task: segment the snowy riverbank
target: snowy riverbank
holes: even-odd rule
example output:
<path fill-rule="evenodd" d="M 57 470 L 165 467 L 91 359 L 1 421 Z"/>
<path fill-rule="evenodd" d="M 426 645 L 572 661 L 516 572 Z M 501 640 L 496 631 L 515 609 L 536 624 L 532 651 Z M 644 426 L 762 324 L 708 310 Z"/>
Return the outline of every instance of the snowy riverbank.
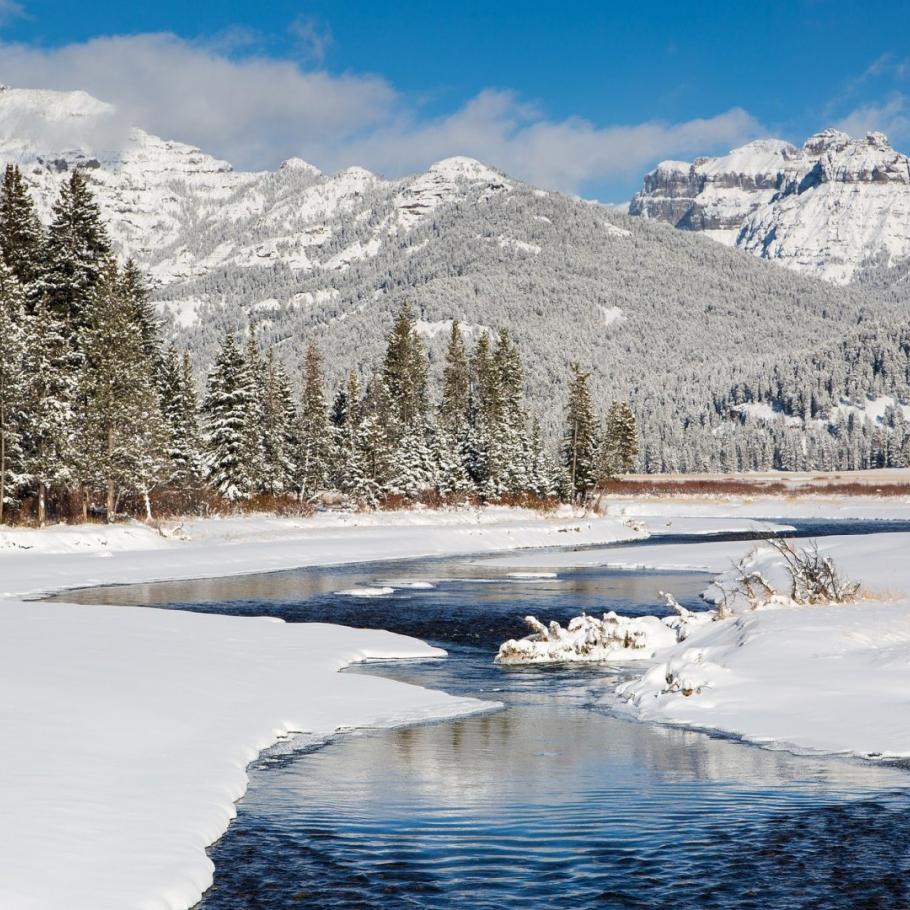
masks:
<path fill-rule="evenodd" d="M 910 755 L 910 533 L 822 538 L 819 548 L 846 576 L 863 584 L 861 599 L 852 604 L 764 608 L 692 628 L 682 642 L 669 644 L 652 636 L 656 649 L 635 656 L 652 660 L 651 668 L 606 700 L 606 705 L 647 721 L 718 731 L 762 745 L 793 750 L 898 757 Z M 770 580 L 775 578 L 775 553 L 753 542 L 708 542 L 618 548 L 600 552 L 551 554 L 544 567 L 607 565 L 619 568 L 692 569 L 723 575 L 741 560 Z M 494 559 L 504 570 L 543 564 L 521 553 Z"/>
<path fill-rule="evenodd" d="M 403 636 L 341 627 L 177 612 L 22 601 L 22 597 L 76 586 L 235 574 L 299 566 L 610 541 L 638 536 L 618 519 L 578 520 L 569 512 L 551 517 L 506 508 L 482 511 L 353 515 L 327 514 L 304 520 L 261 517 L 189 522 L 162 534 L 140 525 L 0 530 L 0 767 L 0 906 L 8 910 L 183 910 L 193 905 L 211 881 L 213 867 L 204 850 L 224 832 L 246 787 L 246 765 L 264 748 L 292 730 L 320 737 L 351 727 L 400 724 L 488 709 L 489 704 L 375 678 L 336 672 L 350 663 L 369 659 L 444 656 L 442 652 Z"/>
<path fill-rule="evenodd" d="M 634 539 L 656 531 L 688 533 L 761 527 L 787 515 L 787 503 L 649 502 L 611 501 L 608 516 L 594 519 L 566 511 L 550 516 L 508 509 L 317 516 L 311 519 L 245 518 L 188 522 L 160 533 L 139 525 L 0 531 L 0 738 L 0 797 L 0 906 L 14 910 L 186 910 L 211 881 L 212 868 L 204 849 L 222 834 L 246 785 L 245 767 L 260 750 L 291 730 L 322 736 L 354 726 L 404 723 L 482 710 L 487 704 L 337 670 L 363 659 L 440 656 L 421 642 L 388 633 L 179 612 L 22 601 L 23 597 L 78 586 L 226 575 L 303 566 L 501 551 L 500 564 L 524 572 L 607 559 L 602 552 L 570 552 L 571 547 Z M 853 607 L 753 614 L 724 641 L 704 641 L 705 698 L 647 691 L 645 680 L 623 705 L 645 719 L 726 730 L 759 741 L 771 739 L 811 748 L 910 754 L 906 724 L 910 645 L 907 602 L 893 601 Z M 910 574 L 901 563 L 910 535 L 832 541 L 846 570 L 900 597 L 910 590 Z M 748 542 L 611 549 L 610 564 L 687 565 L 718 572 L 749 549 Z M 815 514 L 838 514 L 876 507 L 865 498 L 861 505 L 821 502 Z M 910 504 L 880 503 L 891 517 L 910 517 Z M 692 657 L 673 652 L 658 656 L 663 662 Z M 516 552 L 539 547 L 563 547 L 561 552 Z M 747 646 L 733 648 L 738 634 Z"/>

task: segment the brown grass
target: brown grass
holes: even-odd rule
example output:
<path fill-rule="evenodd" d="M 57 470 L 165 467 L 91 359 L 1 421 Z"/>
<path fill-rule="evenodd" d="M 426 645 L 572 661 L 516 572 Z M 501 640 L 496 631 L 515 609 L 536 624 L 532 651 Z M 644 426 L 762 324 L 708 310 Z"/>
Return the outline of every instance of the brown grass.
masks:
<path fill-rule="evenodd" d="M 875 496 L 901 497 L 910 496 L 910 483 L 897 482 L 876 484 L 856 482 L 808 482 L 800 484 L 788 484 L 778 481 L 758 480 L 661 478 L 656 475 L 653 480 L 629 479 L 609 482 L 604 488 L 605 495 L 701 496 L 724 495 L 748 496 L 779 495 L 794 497 L 809 495 Z"/>

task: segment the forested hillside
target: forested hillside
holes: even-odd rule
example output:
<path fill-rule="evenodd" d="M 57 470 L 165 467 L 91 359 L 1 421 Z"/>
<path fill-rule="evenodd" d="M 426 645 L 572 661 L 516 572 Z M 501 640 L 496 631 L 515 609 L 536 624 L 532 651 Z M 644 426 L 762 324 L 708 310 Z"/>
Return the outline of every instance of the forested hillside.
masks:
<path fill-rule="evenodd" d="M 385 352 L 364 385 L 352 371 L 329 406 L 320 353 L 312 342 L 307 349 L 301 381 L 293 381 L 271 345 L 263 352 L 255 328 L 241 341 L 232 329 L 225 332 L 199 406 L 190 356 L 166 346 L 141 274 L 132 261 L 118 265 L 97 205 L 79 169 L 64 180 L 47 229 L 41 226 L 19 168 L 7 166 L 0 192 L 0 520 L 57 517 L 143 513 L 151 519 L 154 503 L 172 512 L 206 510 L 224 503 L 251 502 L 272 508 L 300 507 L 334 496 L 336 502 L 368 508 L 419 500 L 436 504 L 471 499 L 544 503 L 581 499 L 634 465 L 639 445 L 635 418 L 627 403 L 615 401 L 600 420 L 590 395 L 589 374 L 574 364 L 560 447 L 549 445 L 526 406 L 521 354 L 506 330 L 481 334 L 472 345 L 466 344 L 457 321 L 451 322 L 440 388 L 431 388 L 428 360 L 411 307 L 403 305 L 384 341 Z"/>
<path fill-rule="evenodd" d="M 467 201 L 441 208 L 405 235 L 387 240 L 375 256 L 351 263 L 346 269 L 305 279 L 289 270 L 218 269 L 182 287 L 181 294 L 228 303 L 200 304 L 197 320 L 180 334 L 205 360 L 211 357 L 224 330 L 249 317 L 293 364 L 305 339 L 317 338 L 325 354 L 329 378 L 336 383 L 353 367 L 364 378 L 398 309 L 405 301 L 414 306 L 437 373 L 451 319 L 459 318 L 468 336 L 506 326 L 525 355 L 528 400 L 551 438 L 558 430 L 565 387 L 565 363 L 575 359 L 591 370 L 595 400 L 629 398 L 638 412 L 650 469 L 664 470 L 687 464 L 687 449 L 697 444 L 701 467 L 718 467 L 720 450 L 693 428 L 709 420 L 714 400 L 738 379 L 785 357 L 800 359 L 819 345 L 836 340 L 863 320 L 885 317 L 890 310 L 859 293 L 790 274 L 699 237 L 682 234 L 666 226 L 621 218 L 599 207 L 521 187 L 490 196 L 466 187 Z M 267 293 L 275 295 L 267 306 L 257 302 Z M 308 303 L 294 304 L 292 291 Z"/>

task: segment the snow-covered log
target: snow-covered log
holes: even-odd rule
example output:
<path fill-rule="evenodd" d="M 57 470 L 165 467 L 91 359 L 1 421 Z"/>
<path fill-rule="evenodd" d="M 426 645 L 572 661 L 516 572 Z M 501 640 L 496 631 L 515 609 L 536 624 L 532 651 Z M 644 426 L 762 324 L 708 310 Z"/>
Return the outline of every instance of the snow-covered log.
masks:
<path fill-rule="evenodd" d="M 584 613 L 574 618 L 564 627 L 554 620 L 546 626 L 533 616 L 525 616 L 525 622 L 531 630 L 531 634 L 521 639 L 512 639 L 501 645 L 495 661 L 505 664 L 521 664 L 543 662 L 583 662 L 617 660 L 644 660 L 652 658 L 656 652 L 674 645 L 685 638 L 690 628 L 710 621 L 714 614 L 710 612 L 700 613 L 685 611 L 685 615 L 677 615 L 661 619 L 655 616 L 623 617 L 610 610 L 599 619 Z"/>

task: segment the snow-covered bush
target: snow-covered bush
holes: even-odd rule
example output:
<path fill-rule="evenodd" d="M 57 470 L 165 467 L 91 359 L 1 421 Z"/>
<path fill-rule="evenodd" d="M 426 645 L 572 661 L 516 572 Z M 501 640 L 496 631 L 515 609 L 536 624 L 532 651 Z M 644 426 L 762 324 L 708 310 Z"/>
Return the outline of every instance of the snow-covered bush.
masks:
<path fill-rule="evenodd" d="M 717 578 L 705 596 L 717 604 L 717 617 L 723 619 L 732 615 L 770 606 L 796 606 L 851 602 L 856 599 L 860 588 L 858 583 L 843 578 L 830 557 L 822 555 L 815 541 L 804 547 L 796 547 L 792 542 L 779 538 L 769 538 L 740 560 L 732 569 Z"/>

